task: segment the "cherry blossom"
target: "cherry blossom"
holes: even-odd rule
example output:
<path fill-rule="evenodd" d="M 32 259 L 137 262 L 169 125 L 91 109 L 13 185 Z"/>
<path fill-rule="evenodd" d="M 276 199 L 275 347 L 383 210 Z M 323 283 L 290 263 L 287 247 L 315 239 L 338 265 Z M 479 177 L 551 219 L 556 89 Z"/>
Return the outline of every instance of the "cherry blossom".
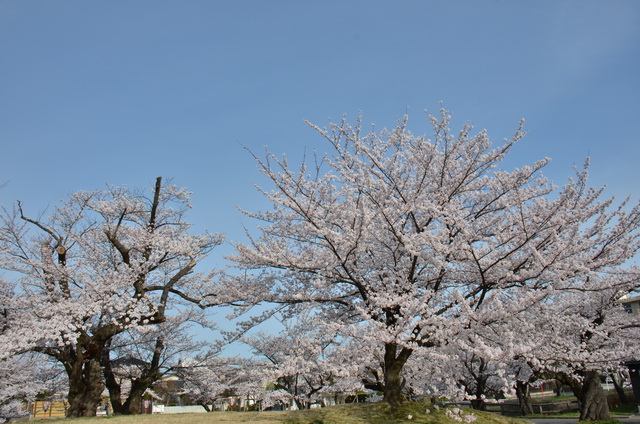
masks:
<path fill-rule="evenodd" d="M 241 283 L 251 293 L 262 292 L 261 300 L 298 311 L 305 307 L 316 310 L 315 317 L 345 338 L 357 337 L 383 349 L 383 388 L 385 398 L 395 409 L 402 400 L 403 371 L 413 355 L 424 355 L 469 331 L 465 329 L 502 319 L 543 302 L 557 290 L 565 290 L 592 281 L 593 289 L 616 288 L 623 292 L 638 276 L 638 269 L 626 265 L 639 249 L 639 206 L 604 198 L 602 190 L 588 187 L 588 160 L 563 187 L 557 187 L 541 173 L 549 159 L 511 170 L 504 170 L 503 160 L 524 135 L 521 123 L 512 137 L 494 147 L 486 131 L 474 132 L 469 123 L 456 132 L 450 130 L 451 114 L 443 108 L 438 116 L 429 115 L 433 131 L 430 136 L 411 133 L 406 116 L 391 130 L 364 129 L 359 118 L 353 127 L 345 119 L 326 128 L 310 125 L 327 141 L 331 153 L 303 162 L 297 170 L 286 158 L 271 154 L 255 160 L 273 187 L 260 189 L 273 206 L 267 211 L 246 213 L 263 223 L 248 244 L 237 244 L 233 261 L 244 271 Z M 486 342 L 484 355 L 507 357 L 506 353 Z"/>

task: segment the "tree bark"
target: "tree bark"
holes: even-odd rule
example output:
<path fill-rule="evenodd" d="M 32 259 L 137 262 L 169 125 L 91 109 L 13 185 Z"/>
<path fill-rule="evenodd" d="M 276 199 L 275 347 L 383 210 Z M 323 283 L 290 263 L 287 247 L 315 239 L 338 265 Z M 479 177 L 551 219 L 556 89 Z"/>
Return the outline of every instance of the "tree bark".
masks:
<path fill-rule="evenodd" d="M 143 397 L 146 390 L 148 388 L 147 385 L 138 383 L 136 379 L 132 384 L 131 392 L 122 406 L 122 415 L 137 415 L 143 413 L 142 405 Z"/>
<path fill-rule="evenodd" d="M 72 366 L 67 368 L 67 372 L 69 379 L 69 390 L 68 397 L 69 407 L 67 411 L 67 417 L 71 418 L 95 416 L 97 408 L 101 400 L 101 396 L 104 388 L 102 381 L 100 364 L 97 358 L 91 358 L 84 361 L 80 360 L 75 362 Z"/>
<path fill-rule="evenodd" d="M 516 385 L 516 394 L 518 399 L 521 415 L 530 415 L 534 413 L 533 410 L 530 393 L 530 387 L 529 382 L 517 380 Z"/>
<path fill-rule="evenodd" d="M 610 420 L 608 403 L 600 382 L 600 376 L 596 371 L 586 372 L 581 382 L 573 381 L 571 387 L 574 394 L 578 399 L 580 404 L 580 421 L 606 421 Z"/>
<path fill-rule="evenodd" d="M 486 388 L 486 382 L 487 378 L 482 375 L 475 377 L 475 391 L 472 391 L 471 395 L 474 395 L 474 399 L 470 401 L 472 408 L 476 410 L 486 411 L 486 401 L 484 400 L 485 396 Z"/>
<path fill-rule="evenodd" d="M 121 387 L 117 380 L 115 375 L 111 366 L 110 351 L 111 340 L 108 341 L 102 353 L 101 360 L 101 365 L 102 365 L 106 388 L 108 389 L 111 406 L 113 415 L 122 415 L 122 400 Z"/>
<path fill-rule="evenodd" d="M 487 376 L 485 375 L 486 363 L 482 358 L 479 358 L 474 361 L 473 357 L 472 358 L 471 362 L 466 365 L 473 379 L 474 386 L 471 387 L 471 390 L 467 389 L 468 394 L 474 397 L 471 401 L 472 409 L 486 411 L 486 404 L 485 400 Z M 477 368 L 474 370 L 474 362 L 477 364 Z"/>
<path fill-rule="evenodd" d="M 403 400 L 402 392 L 405 382 L 402 376 L 402 371 L 406 362 L 412 353 L 411 349 L 405 347 L 401 348 L 399 355 L 397 352 L 400 347 L 395 343 L 385 343 L 384 370 L 384 399 L 391 407 L 392 411 L 396 412 Z"/>

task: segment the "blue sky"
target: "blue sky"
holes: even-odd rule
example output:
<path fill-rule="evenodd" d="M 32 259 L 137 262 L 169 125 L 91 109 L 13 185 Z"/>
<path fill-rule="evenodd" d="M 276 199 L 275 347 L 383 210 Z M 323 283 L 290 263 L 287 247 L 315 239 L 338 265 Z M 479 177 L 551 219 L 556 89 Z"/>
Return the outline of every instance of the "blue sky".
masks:
<path fill-rule="evenodd" d="M 590 154 L 593 185 L 608 184 L 608 194 L 636 195 L 640 180 L 638 126 L 640 115 L 640 2 L 633 0 L 489 0 L 413 1 L 409 0 L 269 1 L 62 0 L 58 1 L 4 0 L 0 4 L 0 139 L 2 156 L 0 202 L 5 207 L 18 198 L 34 216 L 74 191 L 99 188 L 109 183 L 141 187 L 151 186 L 156 176 L 164 176 L 194 192 L 192 221 L 198 229 L 225 232 L 230 240 L 242 240 L 243 228 L 256 225 L 236 210 L 236 205 L 249 210 L 267 206 L 252 185 L 264 183 L 251 156 L 242 147 L 261 153 L 267 144 L 271 151 L 299 159 L 305 151 L 327 151 L 322 139 L 304 124 L 304 118 L 321 125 L 363 112 L 364 121 L 390 127 L 408 110 L 413 132 L 421 133 L 429 130 L 423 110 L 437 111 L 441 101 L 454 113 L 455 127 L 468 119 L 498 141 L 513 134 L 520 118 L 527 119 L 528 136 L 514 152 L 509 165 L 522 165 L 547 156 L 555 159 L 545 172 L 559 184 Z M 211 265 L 223 265 L 227 248 L 212 256 Z"/>

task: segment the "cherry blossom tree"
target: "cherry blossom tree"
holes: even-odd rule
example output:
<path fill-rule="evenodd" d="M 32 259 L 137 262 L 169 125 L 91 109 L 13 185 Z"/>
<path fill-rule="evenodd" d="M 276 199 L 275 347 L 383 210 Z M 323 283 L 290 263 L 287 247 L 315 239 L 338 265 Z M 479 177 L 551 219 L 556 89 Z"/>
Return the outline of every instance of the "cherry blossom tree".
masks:
<path fill-rule="evenodd" d="M 274 335 L 262 333 L 243 339 L 257 357 L 266 359 L 268 365 L 261 367 L 261 378 L 268 378 L 273 390 L 288 392 L 289 399 L 294 401 L 299 409 L 309 408 L 311 404 L 319 401 L 321 397 L 333 394 L 351 394 L 366 391 L 362 378 L 362 364 L 368 357 L 362 350 L 353 350 L 357 346 L 350 340 L 339 340 L 334 333 L 307 316 L 306 316 L 284 324 L 284 329 L 278 334 Z M 356 361 L 354 354 L 358 357 Z"/>
<path fill-rule="evenodd" d="M 28 415 L 27 407 L 29 403 L 35 400 L 37 395 L 48 393 L 56 393 L 66 386 L 66 379 L 60 377 L 64 373 L 58 366 L 40 357 L 36 357 L 31 353 L 16 355 L 6 359 L 0 360 L 0 422 L 21 417 Z"/>
<path fill-rule="evenodd" d="M 268 364 L 257 358 L 225 357 L 214 355 L 206 355 L 189 358 L 185 358 L 175 370 L 176 374 L 183 382 L 181 393 L 185 395 L 205 408 L 208 412 L 212 412 L 216 400 L 225 397 L 250 399 L 256 401 L 261 401 L 268 406 L 279 400 L 291 399 L 287 396 L 282 397 L 283 392 L 274 393 L 268 390 L 270 372 Z"/>
<path fill-rule="evenodd" d="M 246 213 L 264 223 L 248 244 L 238 244 L 234 260 L 241 269 L 257 271 L 245 283 L 264 292 L 263 300 L 296 308 L 303 303 L 315 306 L 322 321 L 333 323 L 342 338 L 365 334 L 369 343 L 381 345 L 384 351 L 383 382 L 384 398 L 395 409 L 402 400 L 403 369 L 415 352 L 436 347 L 455 337 L 468 323 L 491 318 L 491 309 L 502 299 L 524 299 L 512 302 L 523 309 L 543 300 L 553 289 L 581 283 L 591 276 L 605 274 L 611 277 L 604 285 L 624 284 L 631 276 L 620 268 L 638 251 L 639 207 L 613 203 L 613 199 L 602 199 L 602 191 L 588 187 L 586 167 L 558 189 L 541 172 L 549 159 L 509 171 L 501 164 L 512 148 L 524 135 L 521 124 L 513 136 L 494 148 L 485 130 L 472 135 L 473 127 L 467 123 L 456 134 L 449 128 L 451 116 L 445 109 L 437 116 L 429 115 L 433 130 L 431 138 L 410 133 L 406 116 L 393 130 L 364 130 L 359 119 L 354 127 L 344 120 L 325 129 L 311 125 L 328 143 L 331 153 L 302 164 L 298 169 L 270 153 L 256 161 L 274 189 L 261 191 L 274 204 L 269 211 Z"/>
<path fill-rule="evenodd" d="M 216 303 L 215 292 L 209 291 L 210 276 L 195 272 L 196 265 L 223 239 L 219 234 L 192 234 L 184 216 L 189 209 L 189 193 L 184 189 L 171 185 L 164 185 L 159 177 L 149 194 L 111 185 L 107 189 L 73 194 L 47 217 L 31 217 L 20 202 L 13 210 L 3 210 L 0 237 L 1 264 L 15 279 L 15 289 L 20 295 L 12 298 L 5 310 L 6 329 L 0 335 L 1 357 L 5 358 L 17 353 L 29 351 L 41 353 L 57 360 L 65 369 L 69 382 L 68 417 L 93 416 L 104 388 L 101 372 L 101 358 L 111 338 L 126 331 L 166 322 L 172 301 L 202 307 Z"/>
<path fill-rule="evenodd" d="M 625 313 L 619 301 L 621 294 L 620 290 L 593 290 L 600 286 L 601 282 L 587 282 L 578 290 L 563 291 L 553 296 L 551 301 L 538 305 L 535 311 L 523 317 L 539 328 L 545 328 L 545 343 L 532 350 L 526 355 L 528 361 L 538 374 L 556 379 L 570 387 L 580 404 L 580 420 L 585 421 L 609 420 L 609 408 L 601 384 L 604 376 L 618 371 L 624 362 L 630 360 L 640 348 L 640 317 Z"/>
<path fill-rule="evenodd" d="M 488 361 L 500 362 L 508 373 L 514 376 L 516 391 L 523 413 L 532 413 L 528 392 L 528 385 L 537 379 L 557 380 L 569 386 L 579 401 L 582 420 L 609 420 L 607 401 L 600 384 L 603 375 L 617 371 L 640 347 L 639 318 L 625 313 L 620 303 L 621 296 L 636 289 L 640 283 L 632 267 L 627 273 L 623 268 L 613 276 L 592 274 L 585 281 L 557 287 L 542 301 L 521 309 L 521 298 L 502 299 L 500 303 L 494 302 L 492 309 L 485 317 L 476 314 L 477 322 L 468 324 L 469 330 L 467 337 L 455 342 L 464 350 L 470 351 Z"/>
<path fill-rule="evenodd" d="M 30 352 L 22 354 L 17 354 L 0 359 L 0 422 L 28 415 L 27 407 L 29 403 L 35 399 L 37 395 L 47 392 L 56 393 L 67 384 L 64 378 L 60 378 L 60 374 L 64 374 L 60 367 L 56 367 L 50 360 L 44 360 Z M 15 295 L 9 283 L 0 279 L 0 334 L 3 334 L 8 327 L 7 319 L 9 310 L 7 309 Z"/>
<path fill-rule="evenodd" d="M 459 369 L 457 381 L 460 387 L 470 399 L 472 407 L 479 410 L 486 410 L 486 397 L 491 394 L 495 395 L 503 391 L 509 385 L 505 383 L 505 370 L 502 362 L 490 361 L 474 353 L 464 351 L 460 351 L 452 358 L 457 361 L 459 365 Z M 510 379 L 507 383 L 512 383 L 514 379 Z"/>
<path fill-rule="evenodd" d="M 224 392 L 230 389 L 232 382 L 231 372 L 232 370 L 229 365 L 230 359 L 216 356 L 205 358 L 183 358 L 178 366 L 175 370 L 176 375 L 180 378 L 183 383 L 180 393 L 188 396 L 192 401 L 202 405 L 209 412 L 213 411 L 212 406 L 218 398 L 222 397 Z"/>

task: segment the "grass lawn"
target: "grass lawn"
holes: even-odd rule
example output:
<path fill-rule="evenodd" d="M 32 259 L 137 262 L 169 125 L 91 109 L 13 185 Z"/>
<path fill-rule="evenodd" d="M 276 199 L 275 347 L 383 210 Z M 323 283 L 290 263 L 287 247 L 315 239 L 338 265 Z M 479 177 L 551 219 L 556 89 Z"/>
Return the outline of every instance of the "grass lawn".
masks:
<path fill-rule="evenodd" d="M 48 419 L 44 422 L 48 423 L 89 424 L 170 424 L 229 423 L 283 424 L 283 412 L 214 412 L 212 413 L 159 414 L 153 415 L 116 416 L 69 419 Z"/>
<path fill-rule="evenodd" d="M 440 424 L 466 424 L 468 420 L 473 424 L 521 424 L 525 422 L 495 414 L 468 410 L 455 410 L 449 407 L 449 413 L 443 408 L 437 410 L 428 402 L 404 403 L 397 413 L 392 414 L 387 404 L 382 402 L 374 404 L 357 404 L 341 405 L 325 408 L 301 411 L 243 412 L 216 412 L 204 414 L 170 414 L 129 416 L 82 418 L 71 420 L 46 420 L 51 423 L 90 424 L 98 424 L 104 420 L 104 424 L 202 424 L 229 423 L 278 424 L 393 424 L 405 423 Z M 451 414 L 458 419 L 450 418 Z M 472 421 L 474 415 L 476 419 Z"/>

